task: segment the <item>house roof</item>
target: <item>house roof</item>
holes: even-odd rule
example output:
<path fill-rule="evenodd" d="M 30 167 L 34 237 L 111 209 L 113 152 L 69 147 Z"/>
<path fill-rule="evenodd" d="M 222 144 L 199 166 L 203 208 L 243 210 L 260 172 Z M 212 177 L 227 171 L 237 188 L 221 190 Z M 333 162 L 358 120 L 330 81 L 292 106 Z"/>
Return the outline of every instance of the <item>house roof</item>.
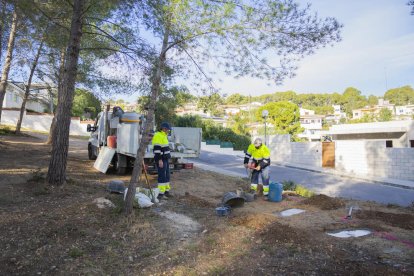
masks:
<path fill-rule="evenodd" d="M 335 130 L 321 131 L 322 136 L 323 135 L 336 134 L 354 134 L 373 133 L 389 133 L 394 132 L 399 133 L 403 133 L 407 132 L 407 128 L 401 127 L 390 127 L 392 128 L 388 128 L 368 129 L 354 129 L 350 130 L 346 129 L 340 130 Z"/>
<path fill-rule="evenodd" d="M 324 115 L 300 115 L 301 120 L 302 118 L 305 119 L 321 119 L 325 117 Z"/>
<path fill-rule="evenodd" d="M 398 121 L 380 122 L 370 123 L 352 124 L 336 125 L 332 126 L 329 130 L 323 132 L 323 134 L 352 134 L 375 133 L 389 133 L 394 132 L 403 133 L 407 132 L 411 129 L 414 129 L 414 121 L 410 120 L 405 121 Z"/>

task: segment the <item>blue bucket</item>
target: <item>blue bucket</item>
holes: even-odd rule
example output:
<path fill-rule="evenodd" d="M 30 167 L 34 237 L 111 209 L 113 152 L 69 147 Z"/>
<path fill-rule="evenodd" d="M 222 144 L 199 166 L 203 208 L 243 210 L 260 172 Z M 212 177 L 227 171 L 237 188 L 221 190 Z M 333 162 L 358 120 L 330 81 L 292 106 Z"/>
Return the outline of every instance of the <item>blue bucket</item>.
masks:
<path fill-rule="evenodd" d="M 271 182 L 269 185 L 269 189 L 268 200 L 274 202 L 278 202 L 282 201 L 283 184 L 275 182 Z"/>
<path fill-rule="evenodd" d="M 227 206 L 220 206 L 222 207 L 217 207 L 216 210 L 216 214 L 219 216 L 225 216 L 229 214 L 231 210 L 231 208 Z"/>

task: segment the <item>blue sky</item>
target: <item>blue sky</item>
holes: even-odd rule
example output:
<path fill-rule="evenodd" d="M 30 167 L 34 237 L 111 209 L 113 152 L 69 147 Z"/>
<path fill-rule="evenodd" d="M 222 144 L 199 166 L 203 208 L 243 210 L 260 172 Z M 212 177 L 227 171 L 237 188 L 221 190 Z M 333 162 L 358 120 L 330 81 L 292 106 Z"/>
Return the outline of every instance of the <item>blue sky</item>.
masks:
<path fill-rule="evenodd" d="M 333 16 L 344 25 L 342 32 L 342 41 L 331 47 L 319 49 L 314 55 L 306 57 L 300 62 L 296 77 L 292 79 L 288 79 L 280 86 L 273 85 L 269 86 L 262 80 L 244 78 L 236 80 L 230 77 L 224 78 L 222 82 L 216 84 L 221 88 L 223 93 L 231 94 L 236 93 L 247 95 L 259 95 L 281 91 L 292 90 L 298 93 L 330 93 L 337 92 L 342 93 L 346 88 L 351 86 L 357 88 L 365 95 L 374 95 L 381 96 L 389 89 L 406 85 L 414 86 L 414 16 L 410 14 L 410 7 L 406 5 L 407 0 L 350 0 L 346 1 L 330 0 L 314 0 L 312 1 L 298 1 L 302 3 L 310 2 L 313 10 L 321 16 Z"/>
<path fill-rule="evenodd" d="M 222 94 L 230 95 L 236 93 L 254 96 L 282 91 L 292 90 L 298 93 L 341 93 L 348 87 L 354 87 L 360 90 L 363 95 L 371 95 L 382 96 L 389 89 L 407 85 L 414 87 L 414 15 L 410 15 L 411 7 L 406 5 L 409 0 L 350 0 L 346 1 L 332 0 L 297 0 L 301 5 L 312 4 L 311 10 L 318 13 L 320 17 L 334 17 L 344 25 L 342 32 L 342 41 L 331 46 L 317 50 L 315 54 L 307 57 L 300 61 L 296 76 L 292 79 L 286 79 L 282 85 L 268 84 L 270 82 L 259 79 L 245 78 L 240 79 L 224 76 L 217 76 L 223 81 L 214 81 L 215 87 L 220 89 Z M 135 101 L 138 95 L 131 95 L 123 98 L 128 101 Z M 178 80 L 177 85 L 186 84 L 191 92 L 191 86 Z"/>

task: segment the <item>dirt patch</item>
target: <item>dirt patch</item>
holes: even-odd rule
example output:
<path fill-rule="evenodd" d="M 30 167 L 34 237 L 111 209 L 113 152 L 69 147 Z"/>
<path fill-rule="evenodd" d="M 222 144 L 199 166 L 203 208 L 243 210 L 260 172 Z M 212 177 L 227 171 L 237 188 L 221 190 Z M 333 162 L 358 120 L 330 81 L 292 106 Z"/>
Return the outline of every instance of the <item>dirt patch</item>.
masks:
<path fill-rule="evenodd" d="M 316 206 L 322 210 L 333 210 L 345 207 L 345 201 L 341 199 L 336 198 L 332 198 L 322 194 L 318 195 L 316 195 L 302 201 L 303 204 L 308 205 Z"/>
<path fill-rule="evenodd" d="M 184 196 L 179 196 L 177 197 L 178 201 L 182 202 L 188 205 L 192 205 L 194 206 L 208 208 L 212 208 L 217 206 L 217 204 L 215 204 L 202 198 L 192 195 L 187 192 L 186 192 Z"/>
<path fill-rule="evenodd" d="M 230 220 L 231 225 L 242 226 L 257 230 L 262 229 L 266 226 L 270 224 L 275 219 L 271 217 L 265 215 L 257 214 L 242 214 L 241 216 L 235 217 Z"/>
<path fill-rule="evenodd" d="M 0 136 L 0 245 L 0 266 L 4 275 L 247 275 L 280 275 L 289 274 L 314 275 L 412 275 L 414 271 L 414 250 L 410 246 L 414 241 L 411 211 L 400 208 L 393 208 L 368 202 L 357 202 L 366 217 L 355 214 L 351 220 L 343 220 L 347 210 L 340 207 L 349 206 L 350 202 L 321 195 L 308 199 L 293 196 L 276 203 L 261 200 L 247 203 L 241 208 L 234 208 L 229 216 L 220 217 L 215 214 L 215 207 L 220 204 L 224 194 L 241 188 L 248 190 L 248 181 L 196 169 L 182 171 L 171 176 L 171 184 L 174 197 L 147 209 L 135 209 L 132 217 L 126 218 L 122 213 L 123 195 L 107 193 L 106 187 L 110 180 L 119 179 L 128 183 L 130 176 L 117 176 L 110 169 L 108 174 L 102 174 L 93 169 L 93 161 L 87 160 L 86 141 L 76 140 L 70 145 L 67 172 L 70 181 L 62 187 L 52 187 L 44 184 L 49 158 L 50 147 L 42 144 L 43 140 L 29 137 Z M 353 229 L 363 227 L 374 230 L 374 234 L 365 237 L 340 240 L 325 234 L 326 230 Z M 290 208 L 306 209 L 304 213 L 289 217 L 280 217 L 277 213 Z M 115 207 L 98 208 L 96 201 L 112 202 Z M 150 183 L 156 186 L 156 176 L 150 176 Z M 138 186 L 146 187 L 145 180 L 141 179 Z M 388 212 L 398 216 L 389 219 Z M 364 213 L 368 210 L 376 214 Z"/>
<path fill-rule="evenodd" d="M 379 211 L 365 210 L 361 210 L 363 211 L 356 212 L 355 216 L 360 219 L 377 220 L 390 226 L 397 227 L 409 230 L 414 230 L 414 214 L 388 213 Z"/>
<path fill-rule="evenodd" d="M 309 233 L 305 233 L 304 231 L 293 228 L 291 226 L 282 224 L 278 222 L 275 222 L 270 225 L 265 230 L 260 232 L 260 236 L 266 240 L 269 244 L 288 243 L 309 244 L 310 240 L 309 237 Z"/>

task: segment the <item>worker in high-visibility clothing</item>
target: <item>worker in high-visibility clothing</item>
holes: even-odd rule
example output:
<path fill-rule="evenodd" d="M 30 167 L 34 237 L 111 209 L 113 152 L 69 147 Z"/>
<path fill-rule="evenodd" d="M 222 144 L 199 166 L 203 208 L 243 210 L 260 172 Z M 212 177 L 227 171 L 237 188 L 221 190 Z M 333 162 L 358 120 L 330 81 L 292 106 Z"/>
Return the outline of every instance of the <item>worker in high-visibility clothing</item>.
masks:
<path fill-rule="evenodd" d="M 168 135 L 171 129 L 170 125 L 164 121 L 160 126 L 160 130 L 155 133 L 152 140 L 153 149 L 155 164 L 157 168 L 158 174 L 158 184 L 159 192 L 158 199 L 167 198 L 171 196 L 170 191 L 170 177 L 169 160 L 171 156 L 170 151 L 168 139 Z"/>
<path fill-rule="evenodd" d="M 267 197 L 269 190 L 269 174 L 270 156 L 270 152 L 267 146 L 262 144 L 262 140 L 260 138 L 256 138 L 253 144 L 250 144 L 246 152 L 244 160 L 244 164 L 245 168 L 252 169 L 251 178 L 251 190 L 256 193 L 258 189 L 259 180 L 259 176 L 261 176 L 263 187 L 263 195 Z"/>

